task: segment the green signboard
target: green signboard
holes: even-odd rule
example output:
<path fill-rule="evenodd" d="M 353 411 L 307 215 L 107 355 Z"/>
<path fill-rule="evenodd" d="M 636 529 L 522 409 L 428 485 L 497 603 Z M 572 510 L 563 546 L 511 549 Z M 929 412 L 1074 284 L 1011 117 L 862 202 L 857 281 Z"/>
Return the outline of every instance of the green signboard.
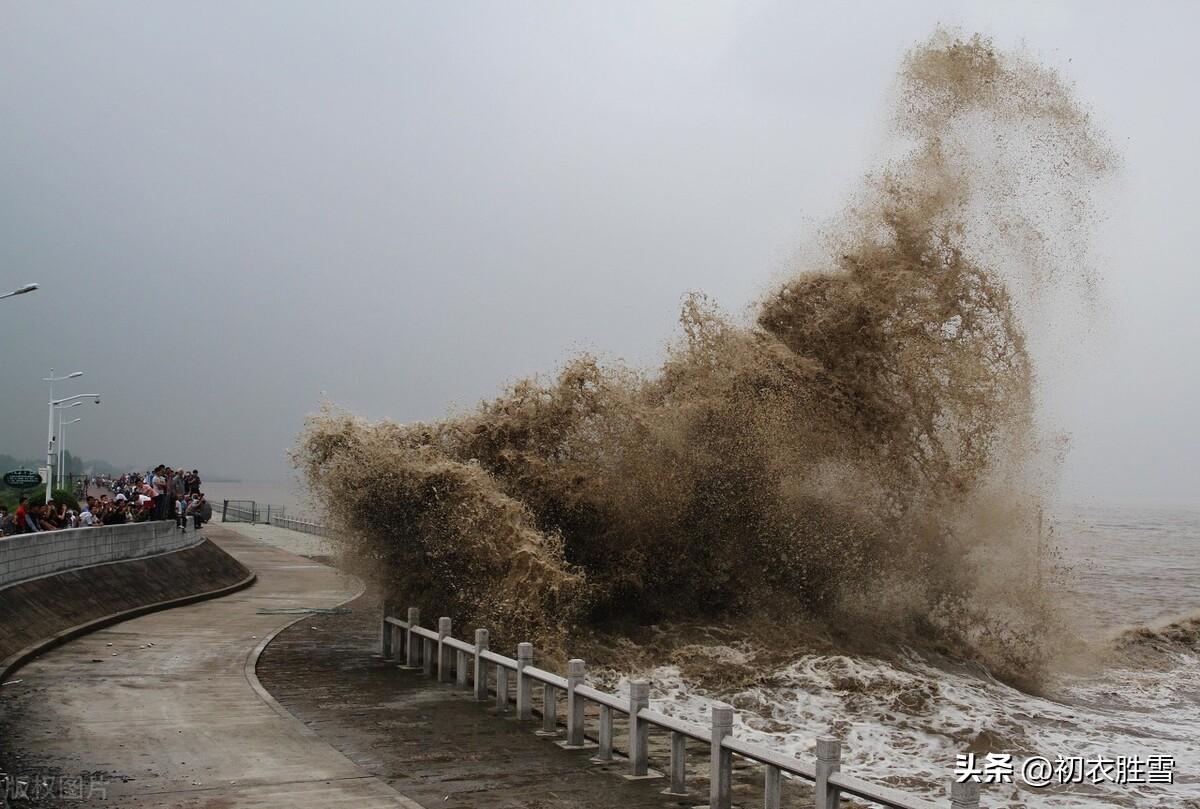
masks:
<path fill-rule="evenodd" d="M 12 488 L 23 489 L 33 488 L 41 484 L 43 480 L 40 474 L 35 471 L 24 469 L 10 471 L 3 476 L 3 480 L 6 485 Z"/>

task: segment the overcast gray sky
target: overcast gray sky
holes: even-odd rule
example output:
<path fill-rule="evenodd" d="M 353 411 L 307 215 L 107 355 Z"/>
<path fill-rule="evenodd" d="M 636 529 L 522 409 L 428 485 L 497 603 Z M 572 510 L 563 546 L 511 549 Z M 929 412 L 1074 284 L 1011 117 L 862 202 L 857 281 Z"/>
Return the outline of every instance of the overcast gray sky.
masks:
<path fill-rule="evenodd" d="M 992 35 L 1001 46 L 1020 45 L 1065 72 L 1124 156 L 1103 236 L 1106 314 L 1082 333 L 1080 357 L 1047 372 L 1047 410 L 1073 437 L 1063 476 L 1066 491 L 1081 495 L 1195 499 L 1200 491 L 1197 278 L 1193 237 L 1200 166 L 1196 94 L 1198 5 L 1186 3 L 625 3 L 209 2 L 79 3 L 6 0 L 0 23 L 0 287 L 38 281 L 40 292 L 0 302 L 4 341 L 0 395 L 0 452 L 32 457 L 45 451 L 46 371 L 85 370 L 87 377 L 58 391 L 104 394 L 69 437 L 73 451 L 129 465 L 161 460 L 258 481 L 288 478 L 285 450 L 323 395 L 366 416 L 426 420 L 489 395 L 517 376 L 552 371 L 572 352 L 586 348 L 635 363 L 654 363 L 674 329 L 682 294 L 701 289 L 737 314 L 776 282 L 815 227 L 838 210 L 883 143 L 887 96 L 902 54 L 940 23 Z"/>

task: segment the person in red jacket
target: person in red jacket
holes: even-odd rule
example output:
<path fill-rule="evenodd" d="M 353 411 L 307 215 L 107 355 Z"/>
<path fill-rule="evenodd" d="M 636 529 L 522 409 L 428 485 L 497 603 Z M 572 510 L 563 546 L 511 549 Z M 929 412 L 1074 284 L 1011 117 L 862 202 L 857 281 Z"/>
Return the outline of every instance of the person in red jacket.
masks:
<path fill-rule="evenodd" d="M 28 514 L 28 507 L 27 509 L 28 500 L 28 496 L 20 496 L 19 503 L 16 512 L 16 524 L 18 532 L 25 532 L 30 530 L 29 524 L 27 520 Z M 33 530 L 37 530 L 35 527 Z"/>

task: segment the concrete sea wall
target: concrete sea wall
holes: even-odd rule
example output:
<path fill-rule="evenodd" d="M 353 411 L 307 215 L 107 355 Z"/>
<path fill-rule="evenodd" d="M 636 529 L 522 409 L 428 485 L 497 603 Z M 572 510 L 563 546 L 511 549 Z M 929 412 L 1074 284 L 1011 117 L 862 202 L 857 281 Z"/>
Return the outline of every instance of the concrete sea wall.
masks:
<path fill-rule="evenodd" d="M 0 589 L 17 582 L 74 568 L 142 557 L 181 549 L 198 544 L 202 539 L 196 532 L 180 532 L 172 520 L 148 522 L 17 535 L 0 539 Z"/>
<path fill-rule="evenodd" d="M 193 532 L 182 533 L 169 521 L 23 535 L 0 539 L 0 679 L 5 679 L 20 665 L 42 651 L 78 635 L 138 614 L 229 592 L 252 583 L 254 574 L 214 544 Z"/>

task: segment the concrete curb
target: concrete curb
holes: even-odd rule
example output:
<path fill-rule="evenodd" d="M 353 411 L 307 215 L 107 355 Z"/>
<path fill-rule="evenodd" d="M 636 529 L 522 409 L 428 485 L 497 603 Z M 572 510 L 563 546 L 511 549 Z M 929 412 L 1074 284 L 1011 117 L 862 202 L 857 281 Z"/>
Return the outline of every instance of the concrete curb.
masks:
<path fill-rule="evenodd" d="M 150 613 L 190 604 L 230 594 L 246 588 L 253 584 L 258 576 L 251 571 L 248 576 L 240 581 L 225 587 L 168 600 L 147 604 L 98 618 L 63 630 L 26 647 L 0 662 L 0 682 L 6 681 L 22 666 L 43 653 L 76 638 L 121 622 Z M 110 564 L 122 564 L 119 560 Z"/>
<path fill-rule="evenodd" d="M 366 775 L 370 775 L 365 769 L 322 739 L 319 734 L 290 712 L 270 694 L 257 677 L 256 670 L 259 659 L 269 644 L 281 633 L 309 616 L 302 614 L 266 635 L 260 642 L 247 656 L 243 670 L 246 680 L 258 696 L 281 718 L 293 724 L 300 734 L 320 741 Z M 403 809 L 426 809 L 423 805 L 397 791 L 381 776 L 374 776 L 382 786 L 391 791 Z M 336 606 L 341 606 L 357 599 L 366 592 L 366 586 L 359 580 L 360 589 L 352 596 Z"/>

